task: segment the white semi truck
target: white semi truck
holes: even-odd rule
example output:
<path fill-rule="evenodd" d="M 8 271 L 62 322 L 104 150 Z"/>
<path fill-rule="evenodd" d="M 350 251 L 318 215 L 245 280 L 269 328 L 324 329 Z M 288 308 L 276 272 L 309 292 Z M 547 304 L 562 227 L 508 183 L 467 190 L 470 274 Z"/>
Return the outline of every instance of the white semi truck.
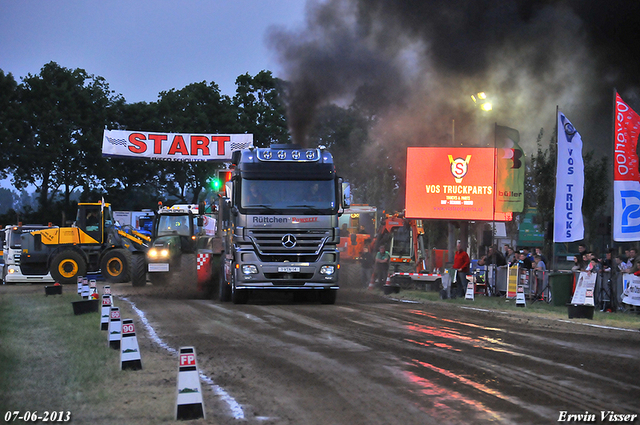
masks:
<path fill-rule="evenodd" d="M 9 284 L 33 282 L 34 283 L 52 283 L 54 280 L 50 273 L 33 275 L 27 275 L 23 274 L 20 268 L 20 260 L 22 252 L 21 241 L 21 234 L 29 232 L 49 228 L 54 226 L 36 225 L 25 225 L 20 224 L 16 225 L 9 225 L 4 228 L 4 236 L 3 253 L 5 264 L 2 274 L 2 278 L 3 284 Z"/>

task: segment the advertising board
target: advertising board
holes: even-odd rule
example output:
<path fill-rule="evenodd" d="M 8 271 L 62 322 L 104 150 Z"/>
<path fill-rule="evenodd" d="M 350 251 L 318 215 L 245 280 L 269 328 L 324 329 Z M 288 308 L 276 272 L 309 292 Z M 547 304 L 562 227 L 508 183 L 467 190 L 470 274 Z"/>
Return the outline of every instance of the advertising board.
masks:
<path fill-rule="evenodd" d="M 511 219 L 512 213 L 495 212 L 495 150 L 490 148 L 409 147 L 407 151 L 406 206 L 406 218 L 438 219 L 487 220 L 506 221 Z"/>

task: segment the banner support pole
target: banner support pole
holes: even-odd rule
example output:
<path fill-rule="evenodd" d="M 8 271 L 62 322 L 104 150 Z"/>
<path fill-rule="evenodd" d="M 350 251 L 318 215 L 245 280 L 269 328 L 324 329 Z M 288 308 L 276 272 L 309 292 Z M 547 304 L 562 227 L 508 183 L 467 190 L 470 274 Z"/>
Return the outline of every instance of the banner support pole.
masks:
<path fill-rule="evenodd" d="M 554 206 L 555 204 L 555 199 L 557 195 L 557 172 L 558 150 L 558 119 L 559 107 L 560 106 L 556 105 L 555 118 L 554 117 L 555 127 L 556 145 L 555 147 L 556 157 L 554 158 L 555 172 L 554 199 Z M 558 271 L 557 266 L 556 250 L 555 233 L 555 207 L 554 212 L 552 226 L 553 231 L 552 234 L 552 269 L 555 273 Z"/>

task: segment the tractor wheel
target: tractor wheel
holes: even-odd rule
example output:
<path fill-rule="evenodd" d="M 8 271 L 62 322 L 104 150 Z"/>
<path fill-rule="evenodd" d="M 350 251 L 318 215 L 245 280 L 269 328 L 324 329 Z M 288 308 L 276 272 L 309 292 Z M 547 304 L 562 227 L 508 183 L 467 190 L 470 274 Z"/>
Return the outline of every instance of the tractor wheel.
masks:
<path fill-rule="evenodd" d="M 137 255 L 133 255 L 131 276 L 132 286 L 137 287 L 141 287 L 146 285 L 147 279 L 146 275 L 147 273 L 147 268 L 146 259 L 144 254 L 139 254 Z"/>
<path fill-rule="evenodd" d="M 55 256 L 52 261 L 50 267 L 50 273 L 54 280 L 62 284 L 68 284 L 77 283 L 77 276 L 86 276 L 87 266 L 85 260 L 80 253 L 70 250 L 65 250 Z"/>
<path fill-rule="evenodd" d="M 214 299 L 217 297 L 219 289 L 218 290 L 220 268 L 221 256 L 212 254 L 210 260 L 211 276 L 209 280 L 205 282 L 204 291 L 204 299 Z"/>
<path fill-rule="evenodd" d="M 113 249 L 113 250 L 106 252 L 101 261 L 101 272 L 106 281 L 112 283 L 127 282 L 130 278 L 130 267 L 132 259 L 130 252 L 124 249 Z"/>

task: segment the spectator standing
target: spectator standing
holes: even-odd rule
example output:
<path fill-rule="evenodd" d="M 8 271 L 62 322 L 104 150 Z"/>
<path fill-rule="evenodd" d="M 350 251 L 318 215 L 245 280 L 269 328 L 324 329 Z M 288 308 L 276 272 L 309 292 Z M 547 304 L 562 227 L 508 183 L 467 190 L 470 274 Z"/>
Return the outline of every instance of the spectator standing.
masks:
<path fill-rule="evenodd" d="M 516 258 L 514 249 L 508 246 L 507 247 L 507 251 L 505 257 L 506 262 L 510 265 L 514 265 L 516 262 Z"/>
<path fill-rule="evenodd" d="M 488 247 L 488 253 L 478 261 L 478 265 L 489 265 L 494 264 L 497 266 L 503 266 L 507 264 L 505 258 L 499 250 L 498 250 L 496 245 Z"/>
<path fill-rule="evenodd" d="M 386 283 L 386 279 L 388 275 L 388 272 L 390 260 L 390 255 L 383 244 L 380 244 L 378 252 L 375 257 L 375 262 L 374 279 L 379 281 L 378 285 L 381 287 Z"/>
<path fill-rule="evenodd" d="M 613 272 L 615 268 L 614 265 L 614 256 L 615 250 L 614 248 L 610 248 L 605 255 L 605 259 L 602 261 L 602 265 L 603 271 L 608 272 Z"/>
<path fill-rule="evenodd" d="M 538 271 L 546 271 L 546 264 L 541 255 L 535 255 L 534 257 L 534 261 L 533 265 L 535 270 Z"/>
<path fill-rule="evenodd" d="M 629 251 L 629 256 L 626 264 L 626 268 L 623 271 L 623 273 L 634 273 L 639 270 L 640 270 L 640 261 L 636 261 L 637 249 L 635 248 L 630 248 Z"/>
<path fill-rule="evenodd" d="M 360 258 L 360 262 L 362 270 L 362 278 L 365 283 L 365 287 L 372 283 L 374 279 L 373 272 L 374 258 L 373 254 L 369 250 L 369 248 L 365 246 L 362 254 Z"/>
<path fill-rule="evenodd" d="M 465 296 L 467 284 L 467 279 L 466 277 L 469 272 L 470 264 L 470 260 L 466 250 L 463 249 L 462 243 L 459 240 L 457 244 L 457 249 L 454 258 L 453 268 L 457 271 L 456 275 L 457 295 L 461 297 Z"/>
<path fill-rule="evenodd" d="M 535 249 L 535 253 L 534 258 L 535 260 L 535 255 L 538 255 L 544 263 L 546 265 L 548 261 L 547 260 L 545 256 L 543 255 L 542 248 L 540 247 L 536 247 Z"/>
<path fill-rule="evenodd" d="M 527 269 L 531 269 L 533 268 L 533 264 L 531 260 L 527 255 L 524 250 L 520 250 L 519 255 L 519 259 L 518 261 L 519 267 Z"/>

